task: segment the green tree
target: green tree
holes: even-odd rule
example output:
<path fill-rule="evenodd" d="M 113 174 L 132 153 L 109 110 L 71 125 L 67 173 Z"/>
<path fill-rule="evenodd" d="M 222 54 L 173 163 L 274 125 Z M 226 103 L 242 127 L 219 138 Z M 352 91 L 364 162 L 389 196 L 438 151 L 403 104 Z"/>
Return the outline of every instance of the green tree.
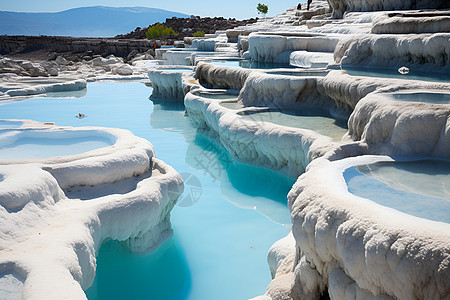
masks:
<path fill-rule="evenodd" d="M 172 35 L 176 35 L 177 33 L 170 27 L 165 27 L 163 24 L 159 23 L 155 23 L 154 25 L 150 26 L 149 27 L 146 33 L 147 40 L 148 39 L 154 39 L 165 36 Z"/>
<path fill-rule="evenodd" d="M 268 5 L 262 4 L 263 3 L 258 3 L 257 8 L 258 14 L 262 14 L 265 19 L 267 12 L 268 14 Z"/>
<path fill-rule="evenodd" d="M 194 33 L 193 32 L 193 37 L 203 37 L 205 36 L 205 32 L 203 31 L 198 31 Z"/>

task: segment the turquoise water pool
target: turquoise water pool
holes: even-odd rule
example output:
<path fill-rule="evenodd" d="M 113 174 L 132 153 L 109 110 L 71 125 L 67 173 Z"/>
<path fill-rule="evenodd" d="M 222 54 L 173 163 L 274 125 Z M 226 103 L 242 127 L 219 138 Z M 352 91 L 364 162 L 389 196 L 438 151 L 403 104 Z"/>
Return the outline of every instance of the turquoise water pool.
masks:
<path fill-rule="evenodd" d="M 420 102 L 436 104 L 450 104 L 450 94 L 441 93 L 435 92 L 400 92 L 398 93 L 394 93 L 390 95 L 394 98 L 394 99 L 402 101 L 415 102 Z"/>
<path fill-rule="evenodd" d="M 79 154 L 96 149 L 113 145 L 112 141 L 106 138 L 98 136 L 94 136 L 68 137 L 53 138 L 39 137 L 40 133 L 36 132 L 34 137 L 22 137 L 18 139 L 13 143 L 5 145 L 2 145 L 2 137 L 8 133 L 6 131 L 4 134 L 0 134 L 0 159 L 28 159 L 47 158 L 57 156 L 63 156 Z"/>
<path fill-rule="evenodd" d="M 284 126 L 312 130 L 316 132 L 330 137 L 336 141 L 340 141 L 348 130 L 345 121 L 337 120 L 329 116 L 324 112 L 316 110 L 304 110 L 302 111 L 270 111 L 249 113 L 242 116 L 246 119 L 258 122 L 268 122 Z"/>
<path fill-rule="evenodd" d="M 0 120 L 0 129 L 13 129 L 21 127 L 23 124 L 23 122 L 19 121 L 12 121 L 4 120 Z"/>
<path fill-rule="evenodd" d="M 204 136 L 197 134 L 188 117 L 184 116 L 184 107 L 178 104 L 162 105 L 152 103 L 147 99 L 153 90 L 141 83 L 93 83 L 88 85 L 87 97 L 72 99 L 49 98 L 31 99 L 4 105 L 0 111 L 0 119 L 32 119 L 43 122 L 53 121 L 58 125 L 118 127 L 131 130 L 135 135 L 146 138 L 155 145 L 156 155 L 185 176 L 194 176 L 201 183 L 201 194 L 191 206 L 176 206 L 172 212 L 173 237 L 154 253 L 145 255 L 131 254 L 120 242 L 111 241 L 104 244 L 99 251 L 97 272 L 94 284 L 86 292 L 88 299 L 246 299 L 263 294 L 271 279 L 266 257 L 269 247 L 277 240 L 285 236 L 290 229 L 290 217 L 286 202 L 286 196 L 294 180 L 278 174 L 272 171 L 238 163 L 232 160 L 224 149 Z M 79 113 L 86 114 L 86 118 L 78 119 L 73 116 Z M 186 194 L 192 189 L 187 185 Z"/>
<path fill-rule="evenodd" d="M 253 69 L 264 69 L 285 68 L 297 68 L 297 67 L 289 65 L 290 64 L 270 63 L 258 62 L 250 60 L 244 59 L 246 60 L 227 60 L 207 61 L 207 64 L 208 63 L 219 66 L 234 67 L 239 67 Z"/>
<path fill-rule="evenodd" d="M 341 69 L 351 76 L 361 76 L 383 78 L 390 78 L 406 80 L 418 80 L 422 81 L 445 82 L 450 82 L 450 76 L 447 74 L 433 73 L 414 70 L 415 69 L 410 69 L 409 73 L 405 74 L 401 74 L 395 69 L 390 69 L 371 67 L 360 67 L 346 66 Z"/>
<path fill-rule="evenodd" d="M 195 92 L 194 94 L 204 98 L 210 99 L 221 100 L 233 100 L 238 98 L 238 94 L 218 93 L 199 92 Z"/>
<path fill-rule="evenodd" d="M 172 72 L 181 73 L 192 72 L 195 70 L 188 68 L 160 68 L 159 70 Z"/>
<path fill-rule="evenodd" d="M 424 218 L 436 221 L 450 223 L 450 178 L 448 175 L 450 172 L 450 161 L 446 160 L 441 160 L 423 159 L 425 160 L 411 161 L 381 162 L 349 168 L 344 172 L 344 177 L 347 183 L 349 192 L 361 197 L 371 200 L 384 206 L 390 207 L 405 213 Z"/>

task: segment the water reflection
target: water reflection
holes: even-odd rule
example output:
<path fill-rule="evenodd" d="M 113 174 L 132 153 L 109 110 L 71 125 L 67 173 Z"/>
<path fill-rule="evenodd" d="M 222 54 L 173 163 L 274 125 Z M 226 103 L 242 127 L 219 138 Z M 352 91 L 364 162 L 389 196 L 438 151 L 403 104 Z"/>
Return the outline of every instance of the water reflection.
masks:
<path fill-rule="evenodd" d="M 141 299 L 185 299 L 189 292 L 191 285 L 191 276 L 187 262 L 175 236 L 162 245 L 155 253 L 144 255 L 137 255 L 130 252 L 121 242 L 115 241 L 106 242 L 100 249 L 97 262 L 98 266 L 94 283 L 86 292 L 88 299 Z"/>
<path fill-rule="evenodd" d="M 422 161 L 398 162 L 381 162 L 368 165 L 364 165 L 348 168 L 343 174 L 347 184 L 349 192 L 356 195 L 373 201 L 384 206 L 390 207 L 408 214 L 436 221 L 450 223 L 450 196 L 449 191 L 450 183 L 450 179 L 448 175 L 450 170 L 450 162 L 443 160 L 420 160 Z"/>

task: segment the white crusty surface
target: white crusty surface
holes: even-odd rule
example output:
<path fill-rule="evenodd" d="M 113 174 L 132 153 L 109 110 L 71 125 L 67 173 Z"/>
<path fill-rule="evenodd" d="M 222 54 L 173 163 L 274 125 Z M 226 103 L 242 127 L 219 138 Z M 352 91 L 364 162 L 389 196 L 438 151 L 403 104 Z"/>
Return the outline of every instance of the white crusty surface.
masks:
<path fill-rule="evenodd" d="M 333 162 L 323 158 L 317 159 L 310 164 L 306 173 L 298 179 L 288 196 L 293 224 L 293 233 L 300 256 L 318 273 L 318 277 L 303 277 L 301 291 L 319 289 L 325 283 L 332 298 L 348 299 L 357 294 L 362 294 L 356 298 L 364 299 L 384 295 L 399 299 L 445 299 L 450 293 L 448 282 L 450 274 L 450 225 L 446 223 L 436 222 L 414 217 L 380 205 L 349 193 L 342 172 L 351 166 L 379 161 L 392 161 L 390 157 L 370 156 L 361 156 Z M 300 267 L 296 267 L 295 274 L 301 275 Z"/>
<path fill-rule="evenodd" d="M 154 157 L 152 144 L 131 135 L 128 131 L 104 129 L 107 134 L 116 136 L 118 152 L 103 150 L 75 157 L 57 158 L 34 162 L 28 161 L 3 162 L 0 166 L 0 266 L 2 273 L 0 280 L 0 298 L 49 299 L 86 299 L 84 291 L 91 285 L 95 276 L 96 256 L 102 243 L 109 239 L 122 241 L 134 252 L 145 252 L 154 250 L 172 234 L 170 226 L 170 212 L 183 188 L 182 177 L 170 167 Z M 125 148 L 132 153 L 140 147 L 140 152 L 145 153 L 147 159 L 141 162 L 127 160 L 127 156 L 121 154 L 120 148 Z M 76 128 L 49 126 L 48 135 L 62 131 L 69 135 L 76 131 L 83 132 L 84 128 Z M 31 133 L 39 127 L 44 131 L 46 126 L 36 122 L 22 120 L 21 129 L 29 128 Z M 134 170 L 135 174 L 110 175 L 117 172 L 114 168 L 114 160 L 120 161 L 121 168 Z M 66 190 L 62 190 L 58 181 L 66 177 L 71 179 L 65 183 Z M 57 179 L 44 169 L 58 170 Z M 103 162 L 94 168 L 92 158 Z M 71 167 L 55 168 L 68 163 Z M 101 132 L 100 128 L 94 130 Z"/>

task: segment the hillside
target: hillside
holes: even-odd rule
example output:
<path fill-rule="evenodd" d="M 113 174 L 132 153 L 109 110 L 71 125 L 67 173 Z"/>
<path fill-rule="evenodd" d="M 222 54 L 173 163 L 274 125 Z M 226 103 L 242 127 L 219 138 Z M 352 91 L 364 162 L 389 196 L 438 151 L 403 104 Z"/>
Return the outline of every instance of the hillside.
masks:
<path fill-rule="evenodd" d="M 126 33 L 132 31 L 137 27 L 144 27 L 157 22 L 164 22 L 166 18 L 179 17 L 183 18 L 188 17 L 188 15 L 176 12 L 153 8 L 139 7 L 116 7 L 95 6 L 91 7 L 86 7 L 76 8 L 54 13 L 31 13 L 0 11 L 0 34 L 15 35 L 59 35 L 81 37 L 111 37 L 115 36 L 119 33 Z"/>

